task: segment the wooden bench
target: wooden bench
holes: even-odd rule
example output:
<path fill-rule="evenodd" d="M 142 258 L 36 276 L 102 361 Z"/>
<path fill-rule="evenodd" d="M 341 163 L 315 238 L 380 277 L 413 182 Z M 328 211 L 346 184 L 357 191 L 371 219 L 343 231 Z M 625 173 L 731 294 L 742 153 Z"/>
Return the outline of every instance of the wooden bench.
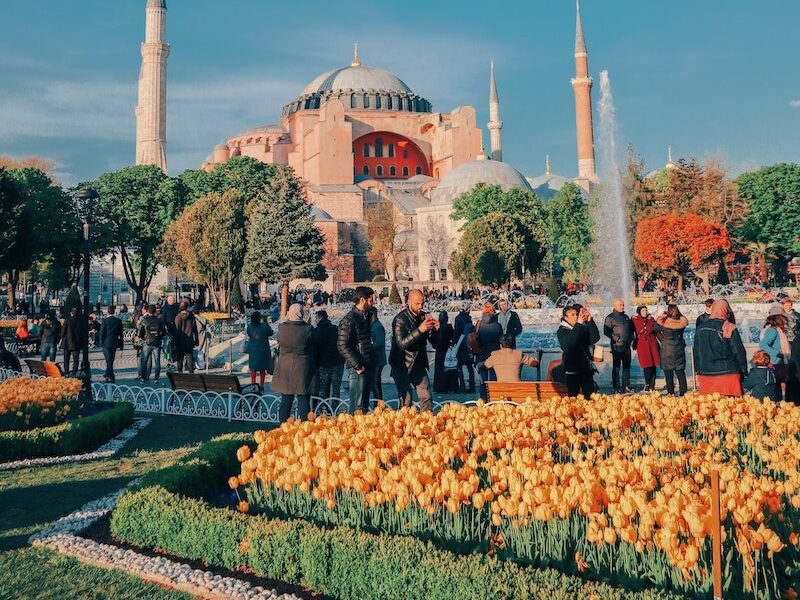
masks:
<path fill-rule="evenodd" d="M 168 372 L 167 374 L 172 390 L 180 389 L 187 391 L 192 391 L 245 394 L 248 393 L 260 393 L 261 387 L 257 384 L 253 384 L 242 386 L 239 379 L 236 375 L 225 375 L 213 374 Z"/>
<path fill-rule="evenodd" d="M 524 403 L 528 397 L 533 401 L 540 401 L 549 399 L 555 396 L 567 396 L 567 385 L 550 381 L 496 382 L 498 381 L 490 381 L 486 383 L 486 397 L 487 401 L 511 401 L 519 403 Z"/>
<path fill-rule="evenodd" d="M 64 375 L 62 368 L 58 363 L 47 361 L 42 361 L 34 359 L 25 359 L 25 361 L 31 374 L 36 375 L 50 377 L 63 377 Z"/>

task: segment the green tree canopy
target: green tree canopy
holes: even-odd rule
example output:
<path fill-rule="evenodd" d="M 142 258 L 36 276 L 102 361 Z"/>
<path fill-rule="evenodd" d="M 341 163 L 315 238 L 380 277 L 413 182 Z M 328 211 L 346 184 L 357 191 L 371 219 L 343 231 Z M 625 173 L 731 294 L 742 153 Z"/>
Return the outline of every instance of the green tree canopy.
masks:
<path fill-rule="evenodd" d="M 466 283 L 498 286 L 508 282 L 512 274 L 521 275 L 523 259 L 527 270 L 534 272 L 538 270 L 546 250 L 546 239 L 541 229 L 531 228 L 526 220 L 514 214 L 491 212 L 465 225 L 457 251 L 451 257 L 449 267 L 456 278 Z"/>
<path fill-rule="evenodd" d="M 103 174 L 93 183 L 100 197 L 91 204 L 91 228 L 97 228 L 99 236 L 94 249 L 99 255 L 116 248 L 119 253 L 127 283 L 136 294 L 136 301 L 141 300 L 143 292 L 149 285 L 158 265 L 157 250 L 162 242 L 167 226 L 181 214 L 189 198 L 188 190 L 181 180 L 168 177 L 156 165 L 141 165 Z"/>
<path fill-rule="evenodd" d="M 324 237 L 314 223 L 310 213 L 311 206 L 305 201 L 300 184 L 289 166 L 275 166 L 275 175 L 270 178 L 266 187 L 250 205 L 248 210 L 247 247 L 242 276 L 248 282 L 265 281 L 271 283 L 282 283 L 282 314 L 285 314 L 289 280 L 299 278 L 308 278 L 321 281 L 325 279 L 326 273 L 321 261 L 324 255 Z"/>
<path fill-rule="evenodd" d="M 556 270 L 563 271 L 563 276 L 569 279 L 581 278 L 592 266 L 593 258 L 591 249 L 592 241 L 591 231 L 592 225 L 587 204 L 584 200 L 581 190 L 576 184 L 568 183 L 553 198 L 544 205 L 544 222 L 548 245 L 549 259 Z"/>
<path fill-rule="evenodd" d="M 246 248 L 245 224 L 245 199 L 235 190 L 230 190 L 222 194 L 212 192 L 202 196 L 192 204 L 186 207 L 181 215 L 167 227 L 161 252 L 162 262 L 185 273 L 208 287 L 215 310 L 224 310 L 228 302 L 228 291 L 241 272 Z"/>
<path fill-rule="evenodd" d="M 525 219 L 538 219 L 542 208 L 541 202 L 535 193 L 514 187 L 504 192 L 499 185 L 491 185 L 479 184 L 471 191 L 460 196 L 453 201 L 453 210 L 450 217 L 454 220 L 464 219 L 468 224 L 493 212 L 516 216 Z"/>
<path fill-rule="evenodd" d="M 276 166 L 264 163 L 251 157 L 237 156 L 227 161 L 216 165 L 212 171 L 196 170 L 186 170 L 180 175 L 180 179 L 187 188 L 192 198 L 196 199 L 213 192 L 222 194 L 230 190 L 237 190 L 242 197 L 248 202 L 252 200 L 267 187 L 276 170 Z"/>
<path fill-rule="evenodd" d="M 782 163 L 762 168 L 758 171 L 741 174 L 736 180 L 739 196 L 749 203 L 749 213 L 737 230 L 738 237 L 745 242 L 758 242 L 767 244 L 779 254 L 800 255 L 800 165 Z"/>
<path fill-rule="evenodd" d="M 14 291 L 21 273 L 30 269 L 39 262 L 66 265 L 70 264 L 78 244 L 81 228 L 70 197 L 48 175 L 38 168 L 27 167 L 0 171 L 0 211 L 3 217 L 3 237 L 5 242 L 0 249 L 0 269 L 6 273 L 8 281 L 9 303 L 14 307 L 16 303 Z M 63 270 L 58 273 L 63 276 Z"/>

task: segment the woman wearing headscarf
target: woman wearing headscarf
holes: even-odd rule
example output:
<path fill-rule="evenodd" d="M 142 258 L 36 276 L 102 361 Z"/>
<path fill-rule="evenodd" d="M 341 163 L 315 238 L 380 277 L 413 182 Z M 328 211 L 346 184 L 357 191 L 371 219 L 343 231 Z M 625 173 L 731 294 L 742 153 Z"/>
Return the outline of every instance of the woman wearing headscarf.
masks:
<path fill-rule="evenodd" d="M 771 309 L 760 335 L 759 348 L 767 352 L 770 358 L 770 363 L 774 366 L 777 378 L 780 383 L 786 380 L 786 366 L 791 354 L 791 350 L 787 334 L 787 319 L 783 313 L 783 310 L 779 305 Z"/>
<path fill-rule="evenodd" d="M 642 305 L 637 308 L 635 316 L 631 319 L 634 331 L 634 338 L 633 345 L 636 350 L 639 364 L 643 370 L 645 379 L 645 391 L 651 391 L 655 390 L 656 370 L 660 363 L 659 335 L 655 330 L 656 321 L 649 314 L 647 306 Z"/>
<path fill-rule="evenodd" d="M 433 387 L 435 393 L 445 393 L 458 390 L 457 376 L 454 370 L 452 378 L 456 381 L 455 390 L 451 390 L 452 386 L 448 382 L 448 372 L 445 371 L 445 358 L 448 351 L 452 344 L 453 334 L 453 326 L 449 324 L 448 319 L 447 311 L 440 311 L 438 317 L 440 326 L 438 339 L 434 344 L 435 353 L 434 360 L 434 380 Z"/>
<path fill-rule="evenodd" d="M 694 340 L 694 362 L 700 394 L 716 393 L 733 396 L 742 396 L 741 378 L 747 373 L 747 362 L 745 349 L 732 317 L 732 312 L 727 301 L 719 298 L 712 304 L 709 318 L 696 330 Z"/>
<path fill-rule="evenodd" d="M 680 311 L 677 305 L 671 303 L 667 308 L 666 314 L 662 314 L 657 320 L 653 330 L 662 334 L 661 361 L 661 366 L 664 372 L 668 394 L 675 395 L 675 379 L 677 376 L 679 396 L 683 396 L 687 391 L 687 383 L 685 371 L 686 362 L 685 357 L 685 347 L 684 332 L 688 324 L 688 320 Z"/>
<path fill-rule="evenodd" d="M 251 385 L 256 384 L 256 377 L 257 373 L 259 377 L 259 385 L 263 388 L 271 357 L 271 351 L 269 343 L 269 338 L 274 334 L 269 325 L 263 322 L 259 311 L 254 311 L 250 317 L 250 323 L 246 329 L 246 339 L 248 354 L 248 362 L 251 380 Z"/>
<path fill-rule="evenodd" d="M 303 319 L 303 308 L 299 303 L 290 305 L 285 322 L 279 324 L 277 338 L 279 353 L 271 386 L 272 390 L 282 395 L 279 413 L 280 422 L 286 421 L 291 413 L 295 397 L 298 403 L 298 415 L 301 420 L 306 420 L 310 409 L 310 397 L 317 386 L 317 375 L 313 357 L 313 348 L 311 336 L 312 327 Z"/>

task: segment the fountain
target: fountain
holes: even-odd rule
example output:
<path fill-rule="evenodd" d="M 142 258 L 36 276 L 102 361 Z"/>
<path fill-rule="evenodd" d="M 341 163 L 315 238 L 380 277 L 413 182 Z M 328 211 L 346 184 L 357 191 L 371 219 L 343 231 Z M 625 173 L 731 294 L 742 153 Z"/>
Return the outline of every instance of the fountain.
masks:
<path fill-rule="evenodd" d="M 597 145 L 600 152 L 600 168 L 604 182 L 602 189 L 600 205 L 595 208 L 592 215 L 595 222 L 595 246 L 596 250 L 595 273 L 597 281 L 602 282 L 601 286 L 608 293 L 625 299 L 627 307 L 631 307 L 632 287 L 632 274 L 620 169 L 617 150 L 617 135 L 615 113 L 608 72 L 604 70 L 600 74 L 601 97 L 598 103 L 599 123 Z"/>

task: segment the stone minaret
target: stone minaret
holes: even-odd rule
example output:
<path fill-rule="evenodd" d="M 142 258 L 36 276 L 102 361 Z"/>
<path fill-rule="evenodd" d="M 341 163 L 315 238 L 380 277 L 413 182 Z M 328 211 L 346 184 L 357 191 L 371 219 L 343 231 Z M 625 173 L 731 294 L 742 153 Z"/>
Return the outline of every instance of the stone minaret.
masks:
<path fill-rule="evenodd" d="M 166 26 L 166 0 L 146 0 L 146 21 L 145 40 L 141 47 L 142 62 L 138 84 L 138 103 L 135 111 L 137 123 L 136 134 L 136 165 L 153 164 L 159 166 L 165 173 L 167 169 L 166 151 L 166 64 L 170 49 L 169 45 L 165 42 Z"/>
<path fill-rule="evenodd" d="M 500 119 L 499 102 L 495 79 L 493 61 L 491 61 L 490 68 L 490 87 L 489 110 L 489 120 L 487 124 L 490 134 L 491 159 L 502 162 L 502 154 L 501 131 L 503 124 Z"/>
<path fill-rule="evenodd" d="M 578 179 L 597 180 L 594 152 L 591 95 L 592 79 L 588 74 L 588 58 L 580 14 L 579 0 L 575 0 L 577 12 L 575 50 L 576 76 L 570 81 L 575 92 L 576 110 L 576 124 L 578 155 Z"/>

